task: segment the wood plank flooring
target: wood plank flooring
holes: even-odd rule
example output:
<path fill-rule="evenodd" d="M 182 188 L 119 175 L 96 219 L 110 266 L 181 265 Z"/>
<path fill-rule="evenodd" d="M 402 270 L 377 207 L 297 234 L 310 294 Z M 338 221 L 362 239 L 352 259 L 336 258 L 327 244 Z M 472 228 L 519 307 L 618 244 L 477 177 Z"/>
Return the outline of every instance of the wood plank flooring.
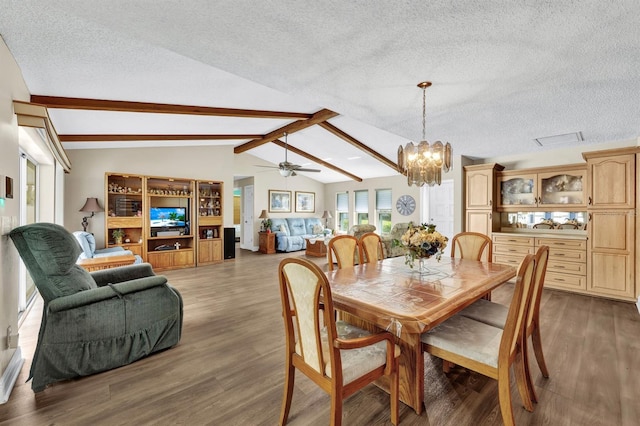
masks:
<path fill-rule="evenodd" d="M 25 363 L 9 401 L 0 407 L 0 425 L 273 425 L 278 423 L 284 376 L 284 342 L 276 266 L 285 257 L 304 256 L 304 252 L 266 255 L 237 249 L 237 259 L 222 264 L 163 273 L 184 297 L 184 324 L 182 340 L 178 346 L 127 366 L 92 376 L 56 384 L 37 394 L 33 393 L 26 380 L 36 342 L 42 306 L 38 301 L 20 328 L 20 341 Z M 517 425 L 640 425 L 640 317 L 634 305 L 544 289 L 541 312 L 541 327 L 545 354 L 551 377 L 544 380 L 534 362 L 531 367 L 540 401 L 532 414 L 523 409 L 516 388 L 512 386 L 514 413 Z M 400 410 L 401 425 L 498 425 L 502 423 L 498 403 L 496 382 L 457 367 L 447 375 L 443 374 L 440 360 L 427 355 L 425 369 L 425 412 L 420 416 L 402 403 Z M 327 425 L 329 417 L 329 398 L 302 374 L 297 374 L 289 425 Z M 373 385 L 345 400 L 344 424 L 349 425 L 390 425 L 388 395 Z M 493 301 L 509 304 L 513 285 L 508 284 L 493 292 Z M 326 267 L 324 258 L 308 258 Z"/>

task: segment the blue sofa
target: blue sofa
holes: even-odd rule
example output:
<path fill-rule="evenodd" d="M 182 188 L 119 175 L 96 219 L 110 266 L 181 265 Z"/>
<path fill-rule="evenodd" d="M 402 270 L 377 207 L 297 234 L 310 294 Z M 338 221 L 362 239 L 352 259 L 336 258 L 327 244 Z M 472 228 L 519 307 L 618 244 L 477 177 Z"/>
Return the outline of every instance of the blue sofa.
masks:
<path fill-rule="evenodd" d="M 321 218 L 287 218 L 277 219 L 271 219 L 271 229 L 276 235 L 276 251 L 289 252 L 302 250 L 306 249 L 306 238 L 316 237 L 320 235 L 325 235 L 325 228 Z"/>

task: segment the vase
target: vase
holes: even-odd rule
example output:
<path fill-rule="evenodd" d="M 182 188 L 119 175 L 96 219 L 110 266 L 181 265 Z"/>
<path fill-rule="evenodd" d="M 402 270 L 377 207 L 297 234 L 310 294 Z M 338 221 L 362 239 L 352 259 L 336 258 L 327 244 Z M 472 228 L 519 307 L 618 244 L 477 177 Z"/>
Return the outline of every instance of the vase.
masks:
<path fill-rule="evenodd" d="M 417 264 L 414 268 L 414 273 L 419 274 L 420 277 L 443 278 L 448 275 L 442 271 L 428 267 L 426 261 L 431 257 L 420 257 L 416 259 L 418 260 Z"/>

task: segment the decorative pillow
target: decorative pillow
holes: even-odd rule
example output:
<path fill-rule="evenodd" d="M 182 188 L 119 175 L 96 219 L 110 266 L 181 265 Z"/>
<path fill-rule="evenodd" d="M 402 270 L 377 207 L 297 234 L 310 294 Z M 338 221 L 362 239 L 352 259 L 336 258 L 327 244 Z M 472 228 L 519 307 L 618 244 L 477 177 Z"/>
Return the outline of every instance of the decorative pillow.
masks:
<path fill-rule="evenodd" d="M 321 225 L 314 225 L 312 229 L 314 235 L 315 234 L 322 234 L 324 231 L 324 227 Z"/>
<path fill-rule="evenodd" d="M 282 232 L 286 232 L 286 229 L 284 225 L 282 223 L 279 227 L 279 231 Z"/>

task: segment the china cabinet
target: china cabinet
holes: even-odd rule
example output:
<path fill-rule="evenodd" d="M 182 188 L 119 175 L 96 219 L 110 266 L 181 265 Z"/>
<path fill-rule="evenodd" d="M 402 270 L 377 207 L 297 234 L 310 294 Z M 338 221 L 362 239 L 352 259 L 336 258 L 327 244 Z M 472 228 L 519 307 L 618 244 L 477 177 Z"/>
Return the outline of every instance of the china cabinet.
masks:
<path fill-rule="evenodd" d="M 529 209 L 542 208 L 546 210 L 559 208 L 567 211 L 576 210 L 584 210 L 586 203 L 586 178 L 587 170 L 583 164 L 566 166 L 502 172 L 498 176 L 497 185 L 499 189 L 498 206 L 499 211 L 513 211 L 525 208 Z"/>

